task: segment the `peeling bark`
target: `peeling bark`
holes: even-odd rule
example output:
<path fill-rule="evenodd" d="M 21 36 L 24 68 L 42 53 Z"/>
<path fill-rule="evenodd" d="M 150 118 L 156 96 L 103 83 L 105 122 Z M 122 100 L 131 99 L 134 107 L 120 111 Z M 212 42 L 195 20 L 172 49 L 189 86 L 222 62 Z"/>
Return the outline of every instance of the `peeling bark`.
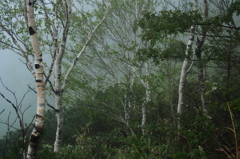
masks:
<path fill-rule="evenodd" d="M 30 142 L 28 147 L 27 158 L 29 159 L 33 159 L 36 157 L 37 149 L 37 145 L 38 147 L 40 137 L 43 133 L 44 120 L 45 106 L 45 87 L 43 79 L 44 70 L 43 68 L 42 57 L 42 53 L 40 47 L 40 42 L 39 42 L 37 33 L 34 12 L 34 2 L 36 1 L 31 0 L 27 0 L 27 12 L 28 24 L 29 32 L 32 42 L 33 51 L 34 51 L 36 79 L 37 93 L 37 111 L 36 113 L 34 127 L 32 132 L 30 136 Z"/>

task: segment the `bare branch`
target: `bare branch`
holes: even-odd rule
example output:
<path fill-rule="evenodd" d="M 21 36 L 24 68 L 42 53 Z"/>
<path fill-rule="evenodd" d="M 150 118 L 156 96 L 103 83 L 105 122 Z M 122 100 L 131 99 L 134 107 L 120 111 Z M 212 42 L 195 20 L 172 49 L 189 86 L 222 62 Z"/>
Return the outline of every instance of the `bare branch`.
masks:
<path fill-rule="evenodd" d="M 1 115 L 5 110 L 4 108 L 0 113 Z"/>
<path fill-rule="evenodd" d="M 0 22 L 0 26 L 11 38 L 14 44 L 15 44 L 22 54 L 21 55 L 26 61 L 28 63 L 29 67 L 31 70 L 31 72 L 34 72 L 30 62 L 28 58 L 28 56 L 26 52 L 25 50 L 24 52 L 24 50 L 20 45 L 18 42 L 19 41 L 15 38 L 13 33 L 7 28 L 1 23 L 3 22 Z"/>
<path fill-rule="evenodd" d="M 95 27 L 91 32 L 89 32 L 88 38 L 85 43 L 82 49 L 78 54 L 73 61 L 71 66 L 68 70 L 64 78 L 63 84 L 62 87 L 62 91 L 65 88 L 69 75 L 73 69 L 76 64 L 76 63 L 81 55 L 82 55 L 89 43 L 93 35 L 100 25 L 102 24 L 106 17 L 108 13 L 108 5 L 106 8 L 106 12 L 102 19 L 101 20 Z"/>

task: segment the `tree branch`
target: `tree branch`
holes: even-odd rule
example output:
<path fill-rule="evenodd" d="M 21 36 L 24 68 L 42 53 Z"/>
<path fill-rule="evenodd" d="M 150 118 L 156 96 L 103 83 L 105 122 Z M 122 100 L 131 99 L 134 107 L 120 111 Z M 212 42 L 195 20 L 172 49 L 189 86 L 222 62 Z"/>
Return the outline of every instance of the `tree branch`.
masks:
<path fill-rule="evenodd" d="M 65 88 L 69 75 L 73 69 L 76 64 L 76 63 L 81 55 L 82 55 L 89 43 L 93 35 L 100 25 L 102 24 L 106 17 L 108 13 L 108 5 L 106 8 L 106 12 L 102 19 L 101 20 L 95 27 L 91 32 L 89 32 L 88 38 L 85 43 L 82 49 L 75 58 L 72 63 L 72 64 L 68 70 L 64 78 L 63 84 L 62 87 L 62 91 Z"/>

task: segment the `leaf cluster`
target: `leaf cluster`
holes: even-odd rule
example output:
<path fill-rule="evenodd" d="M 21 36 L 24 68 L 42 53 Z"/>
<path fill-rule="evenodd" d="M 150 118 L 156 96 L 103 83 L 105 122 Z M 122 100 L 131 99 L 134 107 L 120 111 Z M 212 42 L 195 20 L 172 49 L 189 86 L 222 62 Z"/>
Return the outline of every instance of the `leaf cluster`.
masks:
<path fill-rule="evenodd" d="M 162 60 L 170 60 L 168 59 L 176 60 L 183 59 L 186 46 L 182 41 L 178 40 L 172 40 L 172 39 L 168 41 L 167 40 L 164 42 L 165 46 L 151 46 L 144 48 L 142 48 L 138 49 L 137 56 L 138 54 L 138 60 L 142 61 L 146 61 L 148 59 L 152 59 L 155 65 L 159 65 Z"/>
<path fill-rule="evenodd" d="M 135 31 L 139 26 L 143 31 L 142 39 L 149 41 L 150 40 L 152 45 L 156 44 L 157 40 L 163 39 L 169 36 L 170 35 L 177 35 L 177 34 L 186 32 L 190 27 L 191 25 L 202 22 L 203 20 L 200 14 L 196 11 L 183 12 L 178 10 L 162 10 L 164 11 L 160 11 L 158 14 L 152 13 L 145 13 L 143 17 L 137 23 L 136 21 L 136 25 L 134 29 Z"/>

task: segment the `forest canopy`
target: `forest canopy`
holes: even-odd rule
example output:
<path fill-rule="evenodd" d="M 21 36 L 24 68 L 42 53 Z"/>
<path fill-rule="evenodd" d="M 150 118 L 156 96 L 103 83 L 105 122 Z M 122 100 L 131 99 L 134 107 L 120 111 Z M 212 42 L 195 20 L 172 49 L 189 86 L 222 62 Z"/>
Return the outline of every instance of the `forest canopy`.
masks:
<path fill-rule="evenodd" d="M 43 159 L 50 158 L 73 159 L 82 158 L 87 159 L 100 158 L 135 158 L 184 159 L 188 158 L 199 159 L 209 158 L 214 159 L 239 158 L 240 89 L 240 1 L 236 0 L 178 0 L 89 0 L 1 0 L 0 5 L 0 30 L 0 52 L 7 49 L 18 56 L 35 79 L 36 86 L 32 87 L 27 84 L 28 92 L 34 92 L 36 100 L 36 112 L 32 116 L 33 120 L 26 123 L 26 113 L 28 109 L 21 106 L 21 102 L 14 102 L 3 90 L 7 91 L 16 99 L 22 97 L 21 101 L 29 101 L 28 96 L 17 94 L 1 81 L 0 99 L 8 103 L 0 106 L 0 124 L 7 125 L 7 133 L 0 140 L 0 159 L 33 158 Z M 2 118 L 9 106 L 13 109 L 6 119 Z M 9 120 L 10 114 L 16 116 L 13 123 Z"/>

